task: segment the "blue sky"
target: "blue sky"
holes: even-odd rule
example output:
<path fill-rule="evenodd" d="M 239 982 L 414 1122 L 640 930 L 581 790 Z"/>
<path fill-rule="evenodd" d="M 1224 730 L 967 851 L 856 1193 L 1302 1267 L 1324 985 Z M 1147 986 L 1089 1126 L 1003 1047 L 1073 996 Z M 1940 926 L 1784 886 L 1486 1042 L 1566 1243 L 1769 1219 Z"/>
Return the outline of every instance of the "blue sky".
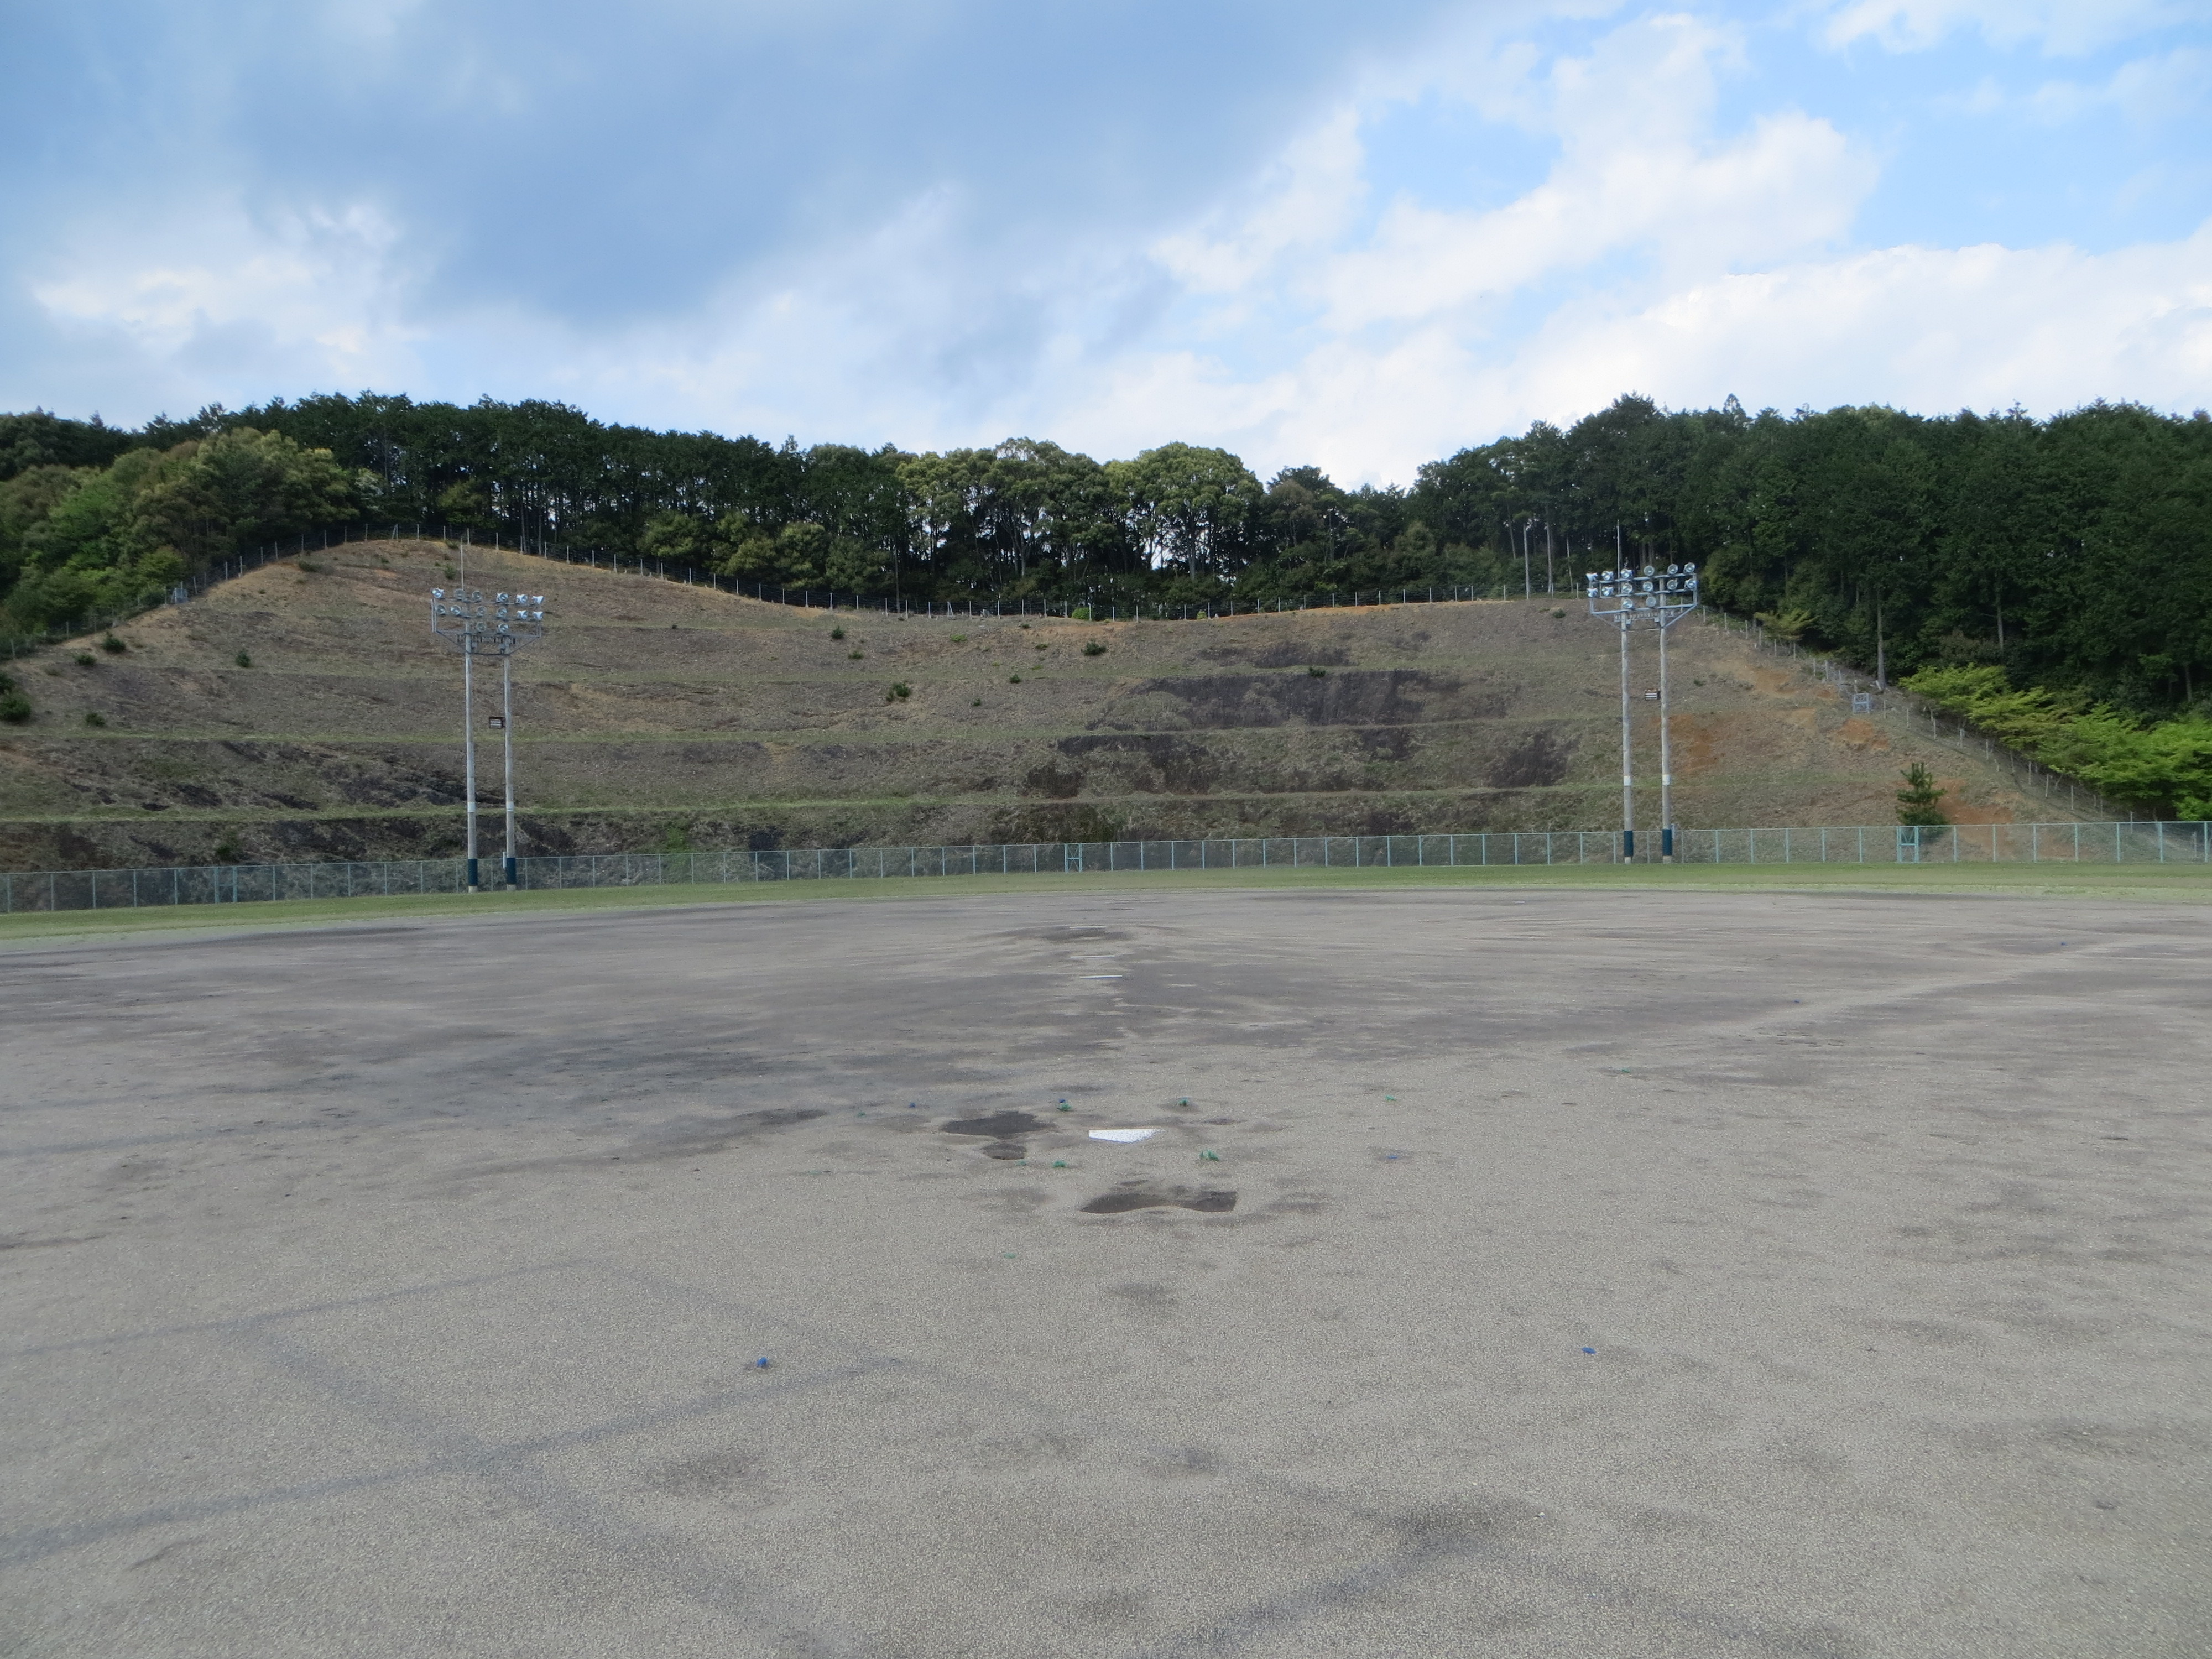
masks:
<path fill-rule="evenodd" d="M 2187 410 L 2212 394 L 2212 0 L 1830 0 L 1669 7 L 1389 0 L 1060 6 L 987 0 L 792 4 L 384 0 L 0 3 L 0 404 L 125 421 L 326 389 L 563 399 L 614 420 L 924 448 L 1032 435 L 1114 456 L 1176 439 L 1229 446 L 1263 471 L 1312 461 L 1346 480 L 1407 481 L 1419 461 L 1638 390 L 1667 403 L 2063 409 L 2100 396 Z"/>

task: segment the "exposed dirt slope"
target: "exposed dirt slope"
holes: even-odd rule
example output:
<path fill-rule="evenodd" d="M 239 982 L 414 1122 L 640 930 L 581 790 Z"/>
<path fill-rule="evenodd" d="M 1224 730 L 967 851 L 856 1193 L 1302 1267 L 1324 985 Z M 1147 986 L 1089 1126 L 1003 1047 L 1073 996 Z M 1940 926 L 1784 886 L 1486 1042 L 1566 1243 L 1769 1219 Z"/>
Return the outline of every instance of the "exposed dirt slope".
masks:
<path fill-rule="evenodd" d="M 924 618 L 799 611 L 654 580 L 474 551 L 468 577 L 488 592 L 514 582 L 548 594 L 550 634 L 517 660 L 517 772 L 530 852 L 625 850 L 681 840 L 703 847 L 1608 827 L 1618 823 L 1617 660 L 1613 634 L 1572 601 L 1437 604 L 1162 623 Z M 427 589 L 453 567 L 438 544 L 356 544 L 263 570 L 124 628 L 125 653 L 55 652 L 16 669 L 39 713 L 27 726 L 0 728 L 0 860 L 15 868 L 283 857 L 410 855 L 453 851 L 460 842 L 459 661 L 428 631 Z M 2030 817 L 2028 803 L 1996 768 L 1915 737 L 1902 718 L 1851 716 L 1832 687 L 1694 620 L 1673 635 L 1678 819 L 1691 826 L 1889 823 L 1900 768 L 1926 760 L 1961 822 Z M 1638 702 L 1638 775 L 1656 782 L 1656 705 Z M 484 799 L 498 798 L 496 737 L 480 727 Z M 1650 637 L 1637 640 L 1638 689 L 1656 683 Z"/>

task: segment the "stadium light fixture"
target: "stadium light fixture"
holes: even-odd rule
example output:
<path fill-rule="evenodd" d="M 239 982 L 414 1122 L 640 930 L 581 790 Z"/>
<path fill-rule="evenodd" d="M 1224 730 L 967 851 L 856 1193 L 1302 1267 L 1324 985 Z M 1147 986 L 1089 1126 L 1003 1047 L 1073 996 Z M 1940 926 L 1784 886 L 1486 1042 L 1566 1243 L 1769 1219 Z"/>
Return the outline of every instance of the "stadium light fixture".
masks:
<path fill-rule="evenodd" d="M 1694 562 L 1666 566 L 1622 567 L 1585 574 L 1585 590 L 1590 615 L 1611 620 L 1619 629 L 1623 807 L 1622 850 L 1624 861 L 1634 861 L 1635 844 L 1629 655 L 1629 633 L 1640 619 L 1659 635 L 1661 819 L 1661 860 L 1671 863 L 1674 849 L 1667 630 L 1700 605 L 1698 572 Z"/>
<path fill-rule="evenodd" d="M 464 724 L 466 832 L 466 890 L 479 891 L 478 815 L 473 726 L 473 663 L 477 656 L 496 656 L 501 672 L 501 715 L 497 722 L 503 744 L 505 841 L 502 875 L 504 885 L 512 890 L 520 884 L 513 768 L 512 656 L 518 649 L 543 637 L 545 620 L 544 595 L 497 592 L 489 599 L 480 590 L 463 586 L 430 589 L 433 633 L 460 649 L 464 664 Z"/>

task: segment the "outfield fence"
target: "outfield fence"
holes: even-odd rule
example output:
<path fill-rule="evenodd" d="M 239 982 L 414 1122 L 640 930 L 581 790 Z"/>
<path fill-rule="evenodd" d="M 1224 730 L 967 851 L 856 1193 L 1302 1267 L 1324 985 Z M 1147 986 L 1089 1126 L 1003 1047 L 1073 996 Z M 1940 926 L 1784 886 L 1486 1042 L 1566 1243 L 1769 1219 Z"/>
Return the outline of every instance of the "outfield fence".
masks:
<path fill-rule="evenodd" d="M 1380 836 L 1270 837 L 536 856 L 517 860 L 518 885 L 531 890 L 988 875 L 1308 867 L 1381 868 L 1606 866 L 1624 863 L 1619 832 L 1567 830 Z M 1893 825 L 1677 830 L 1675 863 L 1763 866 L 1947 864 L 2212 865 L 2212 823 L 2146 821 L 1956 825 L 1914 829 Z M 0 873 L 0 914 L 463 892 L 465 859 L 343 861 Z M 1646 830 L 1634 863 L 1656 863 L 1656 833 Z M 479 866 L 486 880 L 497 880 L 501 861 L 486 858 Z"/>

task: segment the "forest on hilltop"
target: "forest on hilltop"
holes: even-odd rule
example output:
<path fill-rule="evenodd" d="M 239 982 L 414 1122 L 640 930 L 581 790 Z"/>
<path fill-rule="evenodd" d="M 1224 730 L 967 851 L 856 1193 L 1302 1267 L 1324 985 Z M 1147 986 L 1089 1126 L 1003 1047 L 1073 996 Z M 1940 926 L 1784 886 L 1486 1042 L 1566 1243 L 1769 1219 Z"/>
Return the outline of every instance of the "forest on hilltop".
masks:
<path fill-rule="evenodd" d="M 1632 395 L 1564 428 L 1546 423 L 1422 465 L 1411 486 L 1341 488 L 1316 466 L 1288 467 L 1264 483 L 1229 452 L 1177 442 L 1106 463 L 1036 439 L 935 454 L 607 425 L 555 402 L 446 404 L 368 393 L 312 397 L 125 429 L 33 411 L 0 417 L 0 625 L 32 632 L 153 601 L 183 574 L 263 543 L 341 523 L 420 523 L 688 565 L 742 581 L 886 597 L 1202 606 L 1435 586 L 1570 594 L 1581 571 L 1611 565 L 1616 541 L 1633 563 L 1698 562 L 1711 603 L 1893 677 L 1923 672 L 1954 701 L 2035 688 L 2062 721 L 2092 710 L 2135 726 L 2212 706 L 2212 420 L 2102 402 L 2041 421 L 2021 413 L 1921 416 L 1877 405 L 1817 411 L 1669 410 Z"/>

